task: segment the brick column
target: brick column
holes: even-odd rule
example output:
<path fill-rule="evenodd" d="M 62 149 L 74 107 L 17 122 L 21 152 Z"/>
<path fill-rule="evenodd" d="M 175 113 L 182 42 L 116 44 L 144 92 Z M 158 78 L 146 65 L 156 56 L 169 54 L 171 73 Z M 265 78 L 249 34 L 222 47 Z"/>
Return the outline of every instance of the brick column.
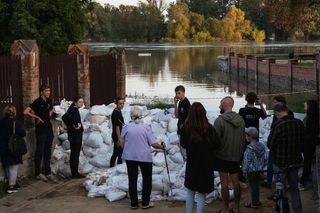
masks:
<path fill-rule="evenodd" d="M 126 78 L 125 59 L 126 58 L 125 49 L 123 48 L 112 48 L 109 50 L 109 54 L 111 54 L 115 57 L 116 61 L 116 96 L 119 97 L 125 98 L 126 94 Z"/>
<path fill-rule="evenodd" d="M 21 56 L 22 75 L 23 107 L 24 109 L 29 106 L 32 101 L 39 97 L 39 49 L 36 40 L 15 40 L 11 47 L 11 55 L 16 56 Z M 33 126 L 33 121 L 27 118 L 25 121 L 28 127 Z"/>
<path fill-rule="evenodd" d="M 316 89 L 317 99 L 320 106 L 320 82 L 319 84 L 320 78 L 319 80 L 320 76 L 320 52 L 316 57 L 315 69 L 316 73 Z"/>
<path fill-rule="evenodd" d="M 90 107 L 90 84 L 89 63 L 89 49 L 88 45 L 84 44 L 73 44 L 68 46 L 68 54 L 77 57 L 77 61 L 78 79 L 78 95 L 84 98 L 85 103 L 86 107 Z"/>
<path fill-rule="evenodd" d="M 230 75 L 232 71 L 232 59 L 231 58 L 236 55 L 235 54 L 234 52 L 230 52 L 229 54 L 228 61 L 228 70 Z"/>
<path fill-rule="evenodd" d="M 255 63 L 256 67 L 255 65 L 256 77 L 256 94 L 259 94 L 259 61 L 262 61 L 263 59 L 263 57 L 257 56 L 255 58 Z"/>
<path fill-rule="evenodd" d="M 276 59 L 274 58 L 269 58 L 266 60 L 267 64 L 268 78 L 268 93 L 271 94 L 272 90 L 271 81 L 272 83 L 271 78 L 272 75 L 271 70 L 271 63 L 273 63 L 273 65 L 276 61 Z"/>

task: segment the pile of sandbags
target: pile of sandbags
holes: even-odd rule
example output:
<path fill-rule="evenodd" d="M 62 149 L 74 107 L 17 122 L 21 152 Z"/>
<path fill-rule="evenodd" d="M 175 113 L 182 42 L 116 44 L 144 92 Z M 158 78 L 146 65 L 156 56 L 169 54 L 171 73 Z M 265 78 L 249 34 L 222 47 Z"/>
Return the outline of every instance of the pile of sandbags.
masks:
<path fill-rule="evenodd" d="M 127 170 L 125 164 L 118 165 L 113 168 L 109 168 L 109 164 L 113 149 L 113 143 L 111 138 L 112 126 L 110 119 L 111 113 L 115 106 L 115 104 L 94 106 L 89 110 L 85 109 L 80 110 L 82 120 L 84 128 L 83 143 L 80 159 L 79 172 L 82 174 L 88 174 L 84 186 L 88 192 L 88 197 L 100 197 L 104 196 L 108 201 L 116 201 L 128 197 L 128 183 Z M 157 109 L 147 110 L 146 106 L 139 106 L 143 112 L 143 116 L 142 120 L 149 125 L 157 141 L 166 143 L 166 150 L 171 183 L 169 183 L 166 167 L 164 152 L 160 150 L 152 150 L 153 162 L 153 176 L 151 200 L 164 200 L 168 199 L 175 200 L 184 200 L 186 196 L 186 190 L 184 186 L 185 170 L 185 163 L 179 147 L 179 137 L 177 134 L 177 119 L 173 117 L 174 109 L 165 110 Z M 69 160 L 70 154 L 70 147 L 66 131 L 59 136 L 62 145 L 56 147 L 53 153 L 52 163 L 53 173 L 66 177 L 70 176 Z M 269 134 L 272 118 L 268 118 L 260 123 L 260 140 L 266 144 L 266 139 Z M 215 178 L 215 191 L 207 195 L 207 201 L 208 203 L 219 198 L 221 189 L 219 176 L 217 172 L 212 174 Z M 61 117 L 68 107 L 67 102 L 63 102 L 60 106 L 55 106 L 55 111 L 59 112 L 58 121 Z M 130 121 L 130 113 L 131 107 L 127 103 L 122 112 L 126 124 Z M 213 112 L 207 112 L 209 122 L 213 124 L 215 120 L 219 115 Z M 142 177 L 139 173 L 138 184 L 138 190 L 141 198 L 142 182 Z M 233 190 L 230 188 L 230 197 L 233 198 Z M 168 188 L 172 185 L 172 191 Z"/>

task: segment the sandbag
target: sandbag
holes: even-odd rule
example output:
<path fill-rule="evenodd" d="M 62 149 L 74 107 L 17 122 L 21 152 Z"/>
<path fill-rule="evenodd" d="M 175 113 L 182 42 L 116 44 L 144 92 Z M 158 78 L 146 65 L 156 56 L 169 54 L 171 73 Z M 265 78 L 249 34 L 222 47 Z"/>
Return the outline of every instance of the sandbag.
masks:
<path fill-rule="evenodd" d="M 64 140 L 66 141 L 63 141 L 61 145 L 64 150 L 70 150 L 70 142 L 68 140 Z"/>
<path fill-rule="evenodd" d="M 89 114 L 87 117 L 87 120 L 91 123 L 98 124 L 102 124 L 107 118 L 106 116 L 102 115 L 94 115 L 90 113 Z"/>
<path fill-rule="evenodd" d="M 170 155 L 170 159 L 175 163 L 179 164 L 183 164 L 184 162 L 183 156 L 182 156 L 181 152 L 177 152 L 173 155 Z"/>
<path fill-rule="evenodd" d="M 68 135 L 65 131 L 65 133 L 60 134 L 58 137 L 59 140 L 62 141 L 68 140 Z"/>
<path fill-rule="evenodd" d="M 101 147 L 103 143 L 103 139 L 100 133 L 96 131 L 90 133 L 87 140 L 83 142 L 85 143 L 84 144 L 93 148 L 99 148 Z"/>
<path fill-rule="evenodd" d="M 98 154 L 95 152 L 95 149 L 89 146 L 86 145 L 82 147 L 82 150 L 85 156 L 89 158 L 91 158 L 95 156 L 96 155 Z"/>
<path fill-rule="evenodd" d="M 180 144 L 180 139 L 177 133 L 178 132 L 171 132 L 173 133 L 169 133 L 168 136 L 169 143 L 173 145 L 177 145 Z"/>
<path fill-rule="evenodd" d="M 82 108 L 80 109 L 79 110 L 79 111 L 81 119 L 82 122 L 86 120 L 88 115 L 89 115 L 89 110 L 87 109 Z"/>
<path fill-rule="evenodd" d="M 96 167 L 101 168 L 106 168 L 110 167 L 110 160 L 106 158 L 106 156 L 101 155 L 97 155 L 90 160 L 89 161 L 90 164 Z"/>
<path fill-rule="evenodd" d="M 177 131 L 177 127 L 178 119 L 174 118 L 170 118 L 169 122 L 168 123 L 168 132 L 173 133 L 171 132 L 175 132 Z"/>
<path fill-rule="evenodd" d="M 164 135 L 166 133 L 166 129 L 161 126 L 162 125 L 156 122 L 152 122 L 151 124 L 151 128 L 154 135 L 156 137 L 159 135 Z"/>
<path fill-rule="evenodd" d="M 103 185 L 99 186 L 91 187 L 89 191 L 87 196 L 90 198 L 99 197 L 105 196 L 106 192 L 107 194 L 107 189 L 108 189 L 107 185 Z"/>
<path fill-rule="evenodd" d="M 113 188 L 109 187 L 106 192 L 105 194 L 105 198 L 110 202 L 112 202 L 120 200 L 125 198 L 127 194 L 127 193 L 122 191 L 115 188 Z"/>

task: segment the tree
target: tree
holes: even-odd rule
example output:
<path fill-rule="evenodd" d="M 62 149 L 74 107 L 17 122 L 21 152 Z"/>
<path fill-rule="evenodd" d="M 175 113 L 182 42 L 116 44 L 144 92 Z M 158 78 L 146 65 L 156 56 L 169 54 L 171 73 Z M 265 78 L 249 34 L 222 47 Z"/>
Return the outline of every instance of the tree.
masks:
<path fill-rule="evenodd" d="M 205 26 L 205 21 L 204 16 L 193 12 L 190 12 L 189 17 L 190 15 L 190 37 L 192 37 L 194 35 L 198 32 L 200 32 L 204 30 Z"/>
<path fill-rule="evenodd" d="M 0 26 L 1 24 L 0 34 L 3 35 L 0 39 L 1 53 L 9 54 L 11 43 L 16 39 L 36 39 L 41 50 L 40 53 L 44 55 L 65 53 L 68 44 L 81 42 L 84 32 L 86 21 L 85 15 L 88 3 L 86 0 L 68 0 L 70 1 L 58 0 L 54 1 L 46 0 L 39 1 L 33 0 L 3 0 L 1 3 L 1 7 Z"/>
<path fill-rule="evenodd" d="M 175 3 L 177 4 L 171 4 L 168 10 L 168 35 L 178 41 L 182 41 L 186 40 L 189 36 L 190 23 L 189 16 L 189 10 L 187 5 L 183 3 L 179 2 Z"/>
<path fill-rule="evenodd" d="M 207 30 L 209 31 L 210 35 L 214 37 L 218 37 L 219 35 L 220 30 L 221 32 L 221 21 L 215 18 L 209 17 L 206 21 L 205 25 Z"/>
<path fill-rule="evenodd" d="M 253 26 L 253 28 L 250 36 L 251 36 L 252 39 L 256 42 L 261 42 L 265 40 L 266 38 L 265 32 L 261 30 L 260 30 L 255 26 Z"/>
<path fill-rule="evenodd" d="M 310 7 L 305 7 L 302 12 L 297 23 L 297 29 L 303 33 L 305 40 L 309 40 L 309 37 L 312 32 L 317 32 L 320 28 L 320 13 L 319 9 L 314 6 Z"/>
<path fill-rule="evenodd" d="M 245 12 L 245 17 L 246 19 L 251 21 L 257 28 L 262 29 L 264 30 L 267 37 L 270 37 L 274 32 L 274 30 L 272 26 L 268 21 L 268 16 L 267 12 L 265 8 L 264 0 L 241 0 L 240 3 L 239 8 Z"/>

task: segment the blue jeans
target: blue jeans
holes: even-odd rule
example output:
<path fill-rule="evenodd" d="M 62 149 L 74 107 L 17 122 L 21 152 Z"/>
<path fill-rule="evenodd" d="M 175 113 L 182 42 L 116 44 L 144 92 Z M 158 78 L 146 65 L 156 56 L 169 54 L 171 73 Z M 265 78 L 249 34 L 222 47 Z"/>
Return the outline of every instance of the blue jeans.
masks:
<path fill-rule="evenodd" d="M 202 213 L 204 208 L 206 195 L 202 193 L 197 192 L 189 189 L 187 189 L 186 207 L 186 213 L 192 213 L 193 211 L 194 202 L 196 194 L 197 194 L 196 205 L 196 213 Z"/>

